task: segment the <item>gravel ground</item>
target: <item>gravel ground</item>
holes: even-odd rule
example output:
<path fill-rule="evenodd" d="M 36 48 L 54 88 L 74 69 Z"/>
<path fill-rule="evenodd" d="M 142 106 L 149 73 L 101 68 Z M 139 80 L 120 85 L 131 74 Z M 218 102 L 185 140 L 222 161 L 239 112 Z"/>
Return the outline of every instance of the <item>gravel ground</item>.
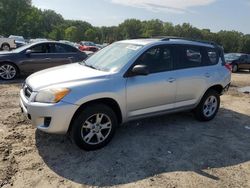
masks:
<path fill-rule="evenodd" d="M 21 115 L 18 103 L 18 93 L 20 89 L 22 80 L 0 83 L 0 187 L 54 187 L 91 187 L 95 186 L 108 187 L 186 187 L 250 187 L 250 95 L 237 92 L 238 87 L 250 86 L 250 73 L 243 72 L 238 74 L 233 74 L 232 86 L 229 92 L 222 97 L 221 108 L 216 118 L 210 122 L 202 123 L 195 120 L 192 114 L 188 112 L 163 116 L 131 122 L 119 128 L 112 142 L 106 147 L 97 151 L 88 152 L 82 151 L 72 144 L 66 136 L 45 134 L 32 127 L 29 121 Z"/>

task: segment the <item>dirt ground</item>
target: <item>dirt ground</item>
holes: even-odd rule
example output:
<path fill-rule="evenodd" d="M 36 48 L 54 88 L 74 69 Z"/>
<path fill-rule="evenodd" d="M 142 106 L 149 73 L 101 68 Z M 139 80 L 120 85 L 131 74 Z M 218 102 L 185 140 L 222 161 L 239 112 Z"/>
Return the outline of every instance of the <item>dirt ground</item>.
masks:
<path fill-rule="evenodd" d="M 112 186 L 117 187 L 212 187 L 250 187 L 250 95 L 238 93 L 237 87 L 250 86 L 250 73 L 243 72 L 238 74 L 233 74 L 231 90 L 222 97 L 221 108 L 216 118 L 210 122 L 202 123 L 195 120 L 191 113 L 187 112 L 142 120 L 129 123 L 119 128 L 112 142 L 106 147 L 97 151 L 88 152 L 82 151 L 72 144 L 66 136 L 56 135 L 49 135 L 36 130 L 21 114 L 18 103 L 19 92 L 22 80 L 12 83 L 0 82 L 0 187 L 47 187 L 93 187 L 97 186 L 106 187 Z"/>

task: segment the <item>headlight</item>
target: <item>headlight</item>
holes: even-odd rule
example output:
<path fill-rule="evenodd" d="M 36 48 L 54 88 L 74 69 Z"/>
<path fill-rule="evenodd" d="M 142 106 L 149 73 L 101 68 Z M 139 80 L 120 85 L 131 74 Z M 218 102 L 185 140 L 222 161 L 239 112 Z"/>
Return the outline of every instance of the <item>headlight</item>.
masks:
<path fill-rule="evenodd" d="M 56 88 L 58 89 L 48 89 L 39 91 L 35 98 L 36 103 L 37 102 L 50 103 L 56 103 L 58 102 L 66 96 L 70 91 L 69 89 L 65 88 L 58 88 L 60 89 Z"/>

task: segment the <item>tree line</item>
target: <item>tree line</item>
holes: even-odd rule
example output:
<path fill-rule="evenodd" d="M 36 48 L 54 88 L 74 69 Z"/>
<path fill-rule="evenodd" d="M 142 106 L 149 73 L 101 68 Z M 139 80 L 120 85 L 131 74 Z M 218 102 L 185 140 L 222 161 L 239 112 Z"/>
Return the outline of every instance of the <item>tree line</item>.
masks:
<path fill-rule="evenodd" d="M 157 36 L 175 36 L 214 41 L 224 46 L 225 52 L 237 52 L 250 53 L 250 35 L 235 31 L 227 31 L 223 30 L 216 33 L 212 32 L 208 29 L 199 29 L 188 23 L 184 23 L 180 25 L 175 25 L 169 22 L 164 22 L 157 19 L 145 21 L 141 21 L 137 19 L 128 19 L 117 26 L 107 27 L 95 27 L 86 21 L 74 20 L 65 20 L 63 17 L 52 10 L 42 10 L 32 6 L 32 0 L 0 0 L 0 35 L 8 36 L 9 35 L 21 35 L 28 39 L 35 38 L 47 38 L 55 40 L 68 40 L 74 42 L 78 42 L 83 40 L 92 41 L 99 43 L 107 42 L 108 44 L 118 40 L 138 38 L 145 38 Z"/>

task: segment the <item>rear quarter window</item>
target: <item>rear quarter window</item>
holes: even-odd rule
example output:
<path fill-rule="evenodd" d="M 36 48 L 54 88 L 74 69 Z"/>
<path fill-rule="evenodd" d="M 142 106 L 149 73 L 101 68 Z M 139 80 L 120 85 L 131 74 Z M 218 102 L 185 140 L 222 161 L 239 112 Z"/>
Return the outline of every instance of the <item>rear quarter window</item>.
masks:
<path fill-rule="evenodd" d="M 216 49 L 210 48 L 205 48 L 204 51 L 204 55 L 205 65 L 213 65 L 217 64 L 219 59 L 218 52 Z"/>

